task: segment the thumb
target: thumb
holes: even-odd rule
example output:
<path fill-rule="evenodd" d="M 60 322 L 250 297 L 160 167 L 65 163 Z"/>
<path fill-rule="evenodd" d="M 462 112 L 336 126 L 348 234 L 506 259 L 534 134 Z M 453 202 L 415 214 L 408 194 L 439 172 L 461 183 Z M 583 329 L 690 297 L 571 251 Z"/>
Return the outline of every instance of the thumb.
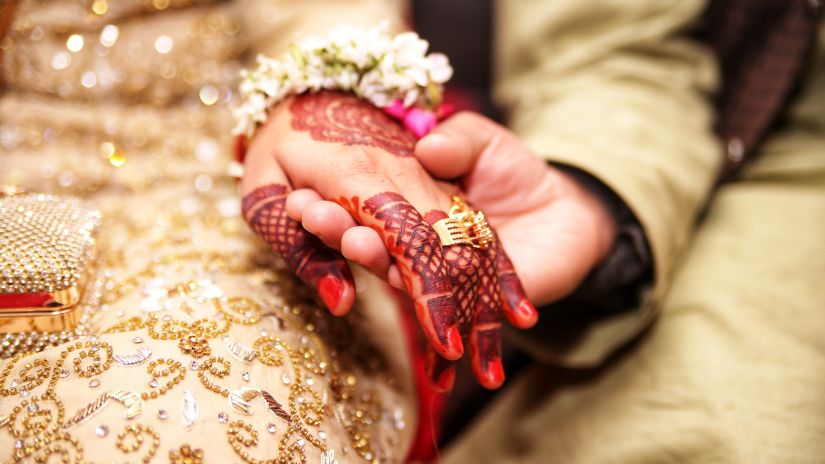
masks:
<path fill-rule="evenodd" d="M 478 160 L 487 148 L 497 143 L 500 138 L 508 133 L 505 129 L 488 118 L 472 112 L 460 112 L 441 123 L 417 143 L 415 150 L 415 155 L 423 167 L 434 177 L 445 179 L 451 179 L 466 176 L 472 171 Z"/>

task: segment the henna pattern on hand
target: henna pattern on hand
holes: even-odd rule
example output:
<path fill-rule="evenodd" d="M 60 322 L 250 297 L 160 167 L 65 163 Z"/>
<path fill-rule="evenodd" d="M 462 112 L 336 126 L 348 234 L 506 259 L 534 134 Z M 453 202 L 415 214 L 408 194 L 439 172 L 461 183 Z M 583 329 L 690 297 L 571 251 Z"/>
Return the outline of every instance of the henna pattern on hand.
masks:
<path fill-rule="evenodd" d="M 367 199 L 361 208 L 359 197 L 338 200 L 360 224 L 371 226 L 382 238 L 388 251 L 398 263 L 405 286 L 414 299 L 418 318 L 427 337 L 442 356 L 431 351 L 430 372 L 444 389 L 451 387 L 455 365 L 448 359 L 456 359 L 460 354 L 461 338 L 469 339 L 473 368 L 481 383 L 488 388 L 497 388 L 504 380 L 500 344 L 501 314 L 517 327 L 528 327 L 535 322 L 535 311 L 527 299 L 510 261 L 498 243 L 483 251 L 460 245 L 441 248 L 438 237 L 429 225 L 446 215 L 442 212 L 431 212 L 425 220 L 400 194 L 385 192 Z M 377 147 L 397 156 L 412 156 L 417 139 L 401 125 L 378 109 L 352 96 L 330 92 L 295 97 L 289 107 L 292 129 L 306 131 L 314 140 L 337 143 Z M 459 346 L 446 360 L 443 356 L 451 347 Z"/>
<path fill-rule="evenodd" d="M 338 313 L 348 308 L 338 308 L 346 285 L 354 289 L 353 278 L 346 262 L 333 250 L 327 247 L 315 236 L 306 231 L 299 223 L 288 216 L 285 207 L 288 190 L 285 185 L 271 184 L 257 188 L 242 199 L 242 210 L 244 217 L 254 232 L 280 254 L 287 263 L 306 284 L 318 291 L 325 303 L 333 312 Z"/>
<path fill-rule="evenodd" d="M 504 303 L 504 313 L 510 324 L 517 328 L 526 329 L 534 326 L 538 319 L 538 312 L 529 300 L 511 261 L 502 247 L 499 239 L 496 234 L 494 246 L 490 249 L 495 263 Z"/>
<path fill-rule="evenodd" d="M 505 380 L 501 359 L 500 339 L 502 298 L 497 268 L 493 253 L 488 250 L 481 250 L 465 245 L 452 245 L 443 247 L 444 258 L 449 270 L 453 291 L 460 309 L 457 315 L 457 322 L 462 335 L 469 338 L 470 360 L 477 378 L 486 388 L 497 388 Z M 454 380 L 455 364 L 431 353 L 428 356 L 428 373 L 437 388 L 450 391 Z M 439 211 L 430 211 L 424 216 L 430 224 L 447 217 L 446 213 Z"/>
<path fill-rule="evenodd" d="M 377 108 L 350 95 L 332 92 L 315 93 L 295 97 L 289 107 L 292 116 L 291 125 L 294 130 L 308 131 L 313 140 L 353 145 L 374 146 L 401 157 L 412 156 L 416 142 L 415 136 L 400 124 Z"/>
<path fill-rule="evenodd" d="M 458 312 L 452 290 L 448 269 L 445 263 L 440 240 L 436 233 L 413 206 L 398 193 L 386 192 L 369 197 L 360 207 L 360 199 L 356 197 L 338 200 L 360 224 L 372 227 L 381 237 L 389 253 L 395 260 L 407 289 L 414 301 L 419 322 L 428 338 L 441 354 L 451 359 L 457 359 L 463 352 L 460 333 L 455 321 Z"/>
<path fill-rule="evenodd" d="M 497 388 L 504 382 L 504 372 L 501 357 L 501 333 L 502 295 L 499 278 L 493 254 L 497 243 L 485 251 L 479 250 L 481 264 L 478 269 L 479 275 L 478 293 L 475 312 L 470 333 L 470 359 L 477 376 L 481 379 L 484 386 L 488 388 Z"/>

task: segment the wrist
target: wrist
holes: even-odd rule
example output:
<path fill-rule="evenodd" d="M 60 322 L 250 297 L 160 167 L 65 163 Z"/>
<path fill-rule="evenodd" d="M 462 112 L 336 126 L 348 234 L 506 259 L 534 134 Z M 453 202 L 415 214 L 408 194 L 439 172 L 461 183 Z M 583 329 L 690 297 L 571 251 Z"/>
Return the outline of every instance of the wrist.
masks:
<path fill-rule="evenodd" d="M 634 214 L 617 194 L 599 180 L 584 171 L 565 165 L 555 165 L 559 170 L 563 172 L 577 184 L 579 189 L 593 207 L 589 209 L 595 218 L 594 222 L 601 231 L 596 259 L 590 273 L 577 290 L 574 299 L 579 300 L 584 298 L 593 303 L 597 301 L 599 307 L 619 309 L 631 306 L 645 286 L 651 282 L 652 270 L 652 262 L 649 245 L 643 229 Z"/>
<path fill-rule="evenodd" d="M 359 98 L 387 111 L 407 123 L 407 114 L 430 113 L 434 116 L 441 102 L 443 85 L 453 74 L 446 56 L 436 53 L 427 53 L 428 43 L 413 32 L 402 33 L 393 37 L 386 35 L 383 26 L 365 30 L 349 27 L 336 28 L 324 36 L 310 37 L 290 45 L 288 51 L 276 58 L 258 55 L 257 67 L 242 71 L 239 92 L 243 102 L 234 111 L 238 123 L 233 132 L 251 137 L 261 124 L 266 122 L 270 109 L 291 96 L 328 90 L 350 92 Z M 407 124 L 413 132 L 418 127 L 427 128 L 420 123 Z M 417 115 L 412 120 L 421 120 Z"/>
<path fill-rule="evenodd" d="M 589 222 L 589 229 L 593 231 L 593 252 L 591 256 L 590 269 L 594 268 L 604 261 L 615 245 L 618 227 L 618 206 L 613 198 L 612 192 L 604 191 L 606 187 L 602 186 L 599 181 L 580 171 L 566 167 L 561 167 L 559 174 L 568 180 L 572 186 L 572 194 L 582 206 L 587 215 L 584 220 Z"/>

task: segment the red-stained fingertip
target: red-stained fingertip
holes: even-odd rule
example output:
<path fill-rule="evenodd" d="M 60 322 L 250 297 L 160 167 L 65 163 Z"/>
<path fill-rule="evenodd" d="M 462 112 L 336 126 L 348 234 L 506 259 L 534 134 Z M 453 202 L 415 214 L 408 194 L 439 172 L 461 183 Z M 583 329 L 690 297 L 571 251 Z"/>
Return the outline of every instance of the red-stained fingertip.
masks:
<path fill-rule="evenodd" d="M 448 329 L 447 334 L 447 342 L 446 351 L 443 356 L 450 360 L 458 360 L 463 354 L 464 350 L 460 332 L 457 327 L 453 326 Z"/>
<path fill-rule="evenodd" d="M 346 287 L 340 279 L 331 275 L 326 275 L 318 281 L 317 289 L 320 296 L 324 303 L 333 314 L 340 316 L 346 314 L 351 306 L 351 302 L 346 301 L 352 298 L 346 298 Z"/>
<path fill-rule="evenodd" d="M 455 381 L 455 368 L 448 368 L 440 374 L 438 378 L 433 385 L 434 389 L 441 393 L 445 393 L 450 391 L 453 389 Z"/>
<path fill-rule="evenodd" d="M 522 329 L 526 329 L 534 326 L 538 319 L 538 313 L 535 308 L 528 300 L 523 299 L 515 309 L 515 311 L 519 318 L 519 323 L 517 327 Z"/>
<path fill-rule="evenodd" d="M 497 389 L 503 384 L 505 377 L 503 366 L 500 358 L 496 358 L 488 362 L 482 385 L 488 389 Z"/>

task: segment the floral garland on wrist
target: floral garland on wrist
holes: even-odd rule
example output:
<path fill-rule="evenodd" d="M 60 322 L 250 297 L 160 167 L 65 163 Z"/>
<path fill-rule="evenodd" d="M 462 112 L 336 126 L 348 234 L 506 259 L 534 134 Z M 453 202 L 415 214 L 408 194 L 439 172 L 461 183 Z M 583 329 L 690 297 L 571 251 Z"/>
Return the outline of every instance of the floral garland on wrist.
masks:
<path fill-rule="evenodd" d="M 232 133 L 251 139 L 258 126 L 266 121 L 269 109 L 290 96 L 325 90 L 335 90 L 354 93 L 357 97 L 383 109 L 388 114 L 402 121 L 412 132 L 421 137 L 431 130 L 446 111 L 441 107 L 443 86 L 452 76 L 453 70 L 446 56 L 439 53 L 427 53 L 428 43 L 413 32 L 406 32 L 390 37 L 386 32 L 386 23 L 369 29 L 361 29 L 344 26 L 333 29 L 324 37 L 310 37 L 290 45 L 287 52 L 276 59 L 261 55 L 257 57 L 257 68 L 242 71 L 240 89 L 242 104 L 233 111 L 238 122 Z"/>

